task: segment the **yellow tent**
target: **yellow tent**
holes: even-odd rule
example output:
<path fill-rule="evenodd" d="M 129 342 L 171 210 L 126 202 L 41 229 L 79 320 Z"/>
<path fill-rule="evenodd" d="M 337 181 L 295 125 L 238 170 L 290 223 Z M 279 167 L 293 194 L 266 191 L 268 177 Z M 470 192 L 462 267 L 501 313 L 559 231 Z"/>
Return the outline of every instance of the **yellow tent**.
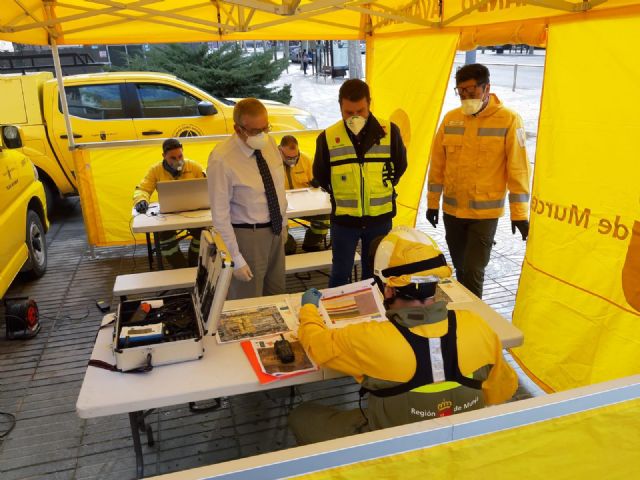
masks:
<path fill-rule="evenodd" d="M 456 49 L 468 49 L 480 45 L 528 43 L 548 46 L 531 211 L 531 230 L 513 320 L 525 332 L 525 344 L 513 353 L 541 384 L 555 391 L 640 372 L 640 212 L 636 140 L 640 127 L 633 90 L 640 79 L 636 45 L 640 28 L 640 0 L 600 0 L 576 2 L 561 0 L 281 0 L 211 0 L 5 0 L 0 13 L 0 40 L 34 44 L 51 44 L 56 54 L 57 45 L 69 44 L 183 42 L 249 39 L 367 39 L 367 81 L 372 85 L 373 112 L 396 120 L 409 144 L 410 171 L 400 186 L 398 222 L 414 224 L 428 162 L 428 155 Z M 103 163 L 117 156 L 107 150 L 81 149 L 76 157 L 85 220 L 91 244 L 118 243 L 118 234 L 111 240 L 108 236 L 113 220 L 104 206 L 113 185 L 104 174 Z"/>

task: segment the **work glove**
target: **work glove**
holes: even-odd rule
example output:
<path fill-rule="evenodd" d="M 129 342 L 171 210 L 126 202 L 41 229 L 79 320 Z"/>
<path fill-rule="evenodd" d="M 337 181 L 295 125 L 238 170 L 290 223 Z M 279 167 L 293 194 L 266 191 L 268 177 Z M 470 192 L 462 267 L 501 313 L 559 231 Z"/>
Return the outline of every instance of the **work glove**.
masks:
<path fill-rule="evenodd" d="M 252 280 L 253 276 L 252 272 L 249 266 L 245 265 L 242 267 L 233 270 L 233 275 L 236 279 L 244 282 L 248 282 Z"/>
<path fill-rule="evenodd" d="M 321 298 L 322 294 L 318 289 L 314 288 L 310 288 L 302 295 L 301 304 L 303 306 L 307 304 L 312 304 L 318 307 L 320 298 Z"/>
<path fill-rule="evenodd" d="M 426 213 L 426 217 L 429 223 L 435 228 L 438 223 L 439 219 L 439 210 L 437 209 L 428 209 Z"/>
<path fill-rule="evenodd" d="M 511 223 L 512 234 L 515 234 L 517 228 L 520 233 L 521 233 L 523 242 L 527 240 L 529 231 L 529 220 L 512 220 Z"/>
<path fill-rule="evenodd" d="M 142 200 L 135 204 L 135 210 L 139 213 L 143 214 L 147 212 L 148 208 L 148 202 L 144 200 Z"/>

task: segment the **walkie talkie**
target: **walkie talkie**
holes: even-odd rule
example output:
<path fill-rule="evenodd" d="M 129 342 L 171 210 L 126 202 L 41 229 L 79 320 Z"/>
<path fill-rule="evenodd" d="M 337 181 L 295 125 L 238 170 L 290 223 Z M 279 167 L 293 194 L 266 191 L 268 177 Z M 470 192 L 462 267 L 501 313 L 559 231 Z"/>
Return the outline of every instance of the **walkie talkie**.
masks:
<path fill-rule="evenodd" d="M 282 363 L 290 363 L 295 360 L 295 356 L 290 343 L 288 340 L 287 341 L 281 333 L 281 340 L 277 340 L 274 344 L 274 350 L 277 356 Z"/>

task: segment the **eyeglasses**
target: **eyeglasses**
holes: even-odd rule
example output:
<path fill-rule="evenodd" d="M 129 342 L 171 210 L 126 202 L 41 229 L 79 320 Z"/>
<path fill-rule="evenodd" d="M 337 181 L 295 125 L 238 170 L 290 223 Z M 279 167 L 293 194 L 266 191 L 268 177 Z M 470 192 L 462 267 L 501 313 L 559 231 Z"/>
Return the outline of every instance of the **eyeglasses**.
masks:
<path fill-rule="evenodd" d="M 260 129 L 247 129 L 246 127 L 239 125 L 239 127 L 246 132 L 248 136 L 256 136 L 260 134 L 261 133 L 266 133 L 264 134 L 271 132 L 272 128 L 271 124 L 268 124 L 266 128 Z"/>
<path fill-rule="evenodd" d="M 473 95 L 476 91 L 478 87 L 483 87 L 487 84 L 483 83 L 480 83 L 475 85 L 459 88 L 461 87 L 454 87 L 454 91 L 456 95 L 460 96 L 465 95 Z"/>

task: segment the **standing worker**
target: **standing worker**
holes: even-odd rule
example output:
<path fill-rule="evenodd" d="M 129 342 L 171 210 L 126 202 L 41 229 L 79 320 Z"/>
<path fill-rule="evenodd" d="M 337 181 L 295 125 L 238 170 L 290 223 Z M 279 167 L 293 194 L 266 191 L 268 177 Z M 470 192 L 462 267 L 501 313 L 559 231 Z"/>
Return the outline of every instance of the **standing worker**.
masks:
<path fill-rule="evenodd" d="M 204 178 L 205 174 L 202 168 L 198 163 L 184 158 L 182 145 L 177 139 L 169 138 L 162 143 L 163 160 L 151 167 L 143 179 L 135 188 L 133 199 L 135 209 L 139 213 L 143 214 L 147 212 L 150 197 L 156 189 L 157 182 L 190 179 Z M 179 268 L 197 265 L 200 242 L 201 228 L 190 228 L 187 233 L 192 237 L 190 244 L 186 261 L 179 247 L 179 243 L 176 231 L 165 231 L 153 233 L 159 238 L 161 256 L 174 268 Z"/>
<path fill-rule="evenodd" d="M 275 142 L 269 135 L 270 128 L 267 110 L 261 102 L 253 97 L 236 102 L 233 113 L 235 134 L 215 147 L 210 156 L 207 170 L 213 225 L 222 237 L 234 263 L 233 277 L 229 290 L 228 299 L 248 298 L 285 293 L 285 267 L 284 246 L 286 238 L 286 204 L 284 171 L 279 151 Z"/>
<path fill-rule="evenodd" d="M 489 261 L 499 217 L 503 215 L 507 188 L 509 192 L 512 234 L 517 228 L 523 240 L 527 239 L 529 227 L 528 214 L 530 169 L 525 146 L 526 136 L 520 115 L 504 107 L 495 94 L 490 94 L 489 70 L 481 64 L 469 64 L 456 71 L 456 94 L 461 98 L 461 106 L 447 113 L 438 130 L 432 149 L 428 180 L 428 202 L 427 219 L 435 229 L 438 222 L 440 198 L 443 194 L 443 216 L 447 243 L 458 280 L 478 297 L 482 297 L 485 268 Z"/>
<path fill-rule="evenodd" d="M 311 160 L 304 154 L 300 152 L 297 139 L 291 135 L 284 135 L 280 141 L 279 150 L 284 164 L 286 185 L 286 190 L 314 187 L 318 184 L 313 180 L 313 176 Z M 309 222 L 310 226 L 306 230 L 302 250 L 306 252 L 313 252 L 322 250 L 324 245 L 329 228 L 329 215 L 318 215 L 313 217 L 303 218 Z M 285 249 L 286 255 L 295 254 L 297 245 L 295 240 L 291 234 L 288 234 Z"/>
<path fill-rule="evenodd" d="M 339 91 L 339 101 L 342 119 L 322 132 L 317 139 L 313 169 L 315 180 L 331 195 L 332 209 L 331 217 L 332 267 L 329 286 L 334 287 L 348 283 L 358 242 L 362 241 L 361 251 L 363 259 L 367 258 L 370 244 L 373 239 L 389 232 L 392 226 L 392 218 L 396 215 L 395 186 L 407 167 L 406 150 L 398 127 L 389 121 L 378 119 L 370 112 L 370 93 L 368 85 L 359 79 L 350 79 L 343 83 Z M 362 278 L 372 278 L 372 271 L 365 260 L 362 267 Z"/>
<path fill-rule="evenodd" d="M 503 358 L 500 340 L 484 320 L 475 313 L 465 310 L 448 311 L 445 302 L 434 302 L 438 279 L 451 275 L 451 270 L 435 242 L 423 232 L 405 227 L 395 227 L 380 243 L 375 252 L 374 268 L 377 279 L 383 286 L 388 321 L 370 321 L 333 329 L 328 328 L 318 310 L 320 292 L 312 288 L 303 294 L 298 336 L 306 351 L 317 364 L 353 376 L 361 386 L 361 395 L 369 393 L 367 408 L 348 410 L 304 402 L 289 415 L 289 424 L 299 444 L 311 443 L 478 409 L 486 405 L 501 403 L 511 398 L 517 389 L 517 375 Z"/>

